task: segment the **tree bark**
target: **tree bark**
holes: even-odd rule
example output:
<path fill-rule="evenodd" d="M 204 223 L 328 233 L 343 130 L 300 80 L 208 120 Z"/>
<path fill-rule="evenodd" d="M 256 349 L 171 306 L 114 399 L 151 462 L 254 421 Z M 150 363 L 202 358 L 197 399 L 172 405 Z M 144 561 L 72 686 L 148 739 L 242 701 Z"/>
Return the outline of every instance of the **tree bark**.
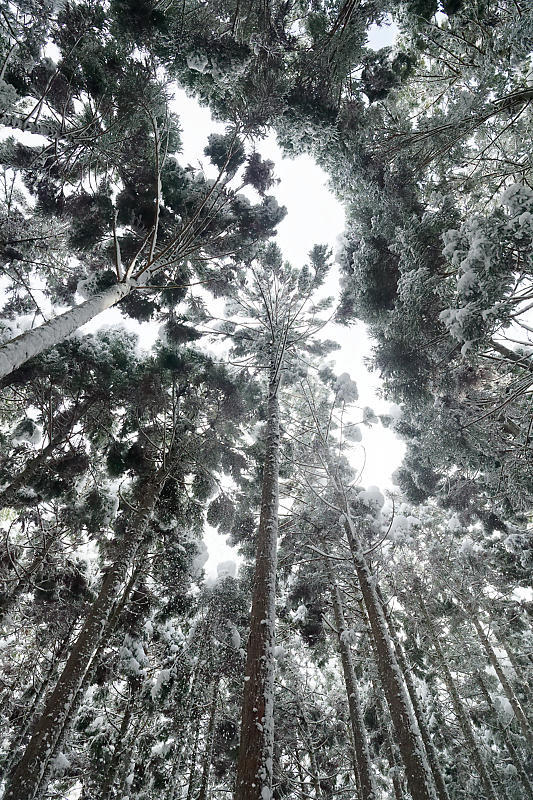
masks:
<path fill-rule="evenodd" d="M 90 610 L 54 690 L 47 699 L 42 715 L 23 756 L 11 775 L 3 800 L 33 800 L 49 765 L 51 755 L 75 704 L 76 697 L 99 644 L 112 611 L 114 602 L 127 575 L 128 570 L 137 552 L 159 496 L 167 471 L 160 470 L 139 484 L 135 493 L 139 506 L 132 514 L 125 537 L 116 559 L 105 575 L 100 591 Z"/>
<path fill-rule="evenodd" d="M 452 701 L 455 714 L 469 752 L 470 757 L 478 773 L 487 796 L 488 800 L 498 800 L 495 790 L 472 730 L 470 719 L 466 712 L 452 676 L 424 602 L 420 594 L 416 589 L 416 594 L 429 636 L 437 656 L 446 687 Z"/>
<path fill-rule="evenodd" d="M 430 768 L 434 779 L 437 796 L 439 800 L 450 800 L 449 796 L 440 767 L 438 756 L 432 740 L 422 708 L 419 701 L 411 674 L 411 670 L 391 616 L 387 611 L 384 603 L 382 603 L 384 613 L 394 645 L 398 662 L 402 671 L 419 729 L 427 755 Z M 378 589 L 378 595 L 382 601 L 381 594 Z"/>
<path fill-rule="evenodd" d="M 357 768 L 360 784 L 360 792 L 364 800 L 376 800 L 376 788 L 371 767 L 370 755 L 357 683 L 350 646 L 345 637 L 346 627 L 339 587 L 334 580 L 331 565 L 329 565 L 329 577 L 332 584 L 331 594 L 338 637 L 338 642 L 348 702 L 350 719 L 356 756 Z"/>
<path fill-rule="evenodd" d="M 199 793 L 197 800 L 207 800 L 209 782 L 210 768 L 212 759 L 218 700 L 219 693 L 220 679 L 217 677 L 214 681 L 209 719 L 202 767 L 202 775 Z"/>
<path fill-rule="evenodd" d="M 7 507 L 13 499 L 14 494 L 32 478 L 39 468 L 65 439 L 67 438 L 73 427 L 85 414 L 89 407 L 94 403 L 94 399 L 88 399 L 76 404 L 68 412 L 55 416 L 60 418 L 61 423 L 59 428 L 46 446 L 36 455 L 27 461 L 22 470 L 15 475 L 10 483 L 0 493 L 0 509 Z"/>
<path fill-rule="evenodd" d="M 516 770 L 525 792 L 525 796 L 531 800 L 533 800 L 533 787 L 525 770 L 523 764 L 523 760 L 518 755 L 509 735 L 508 731 L 500 721 L 498 714 L 491 697 L 479 670 L 476 675 L 477 682 L 484 698 L 497 721 L 498 728 L 510 757 L 512 763 Z"/>
<path fill-rule="evenodd" d="M 328 472 L 333 482 L 337 501 L 343 513 L 343 522 L 354 564 L 375 647 L 376 663 L 393 724 L 397 741 L 404 766 L 408 785 L 413 800 L 435 800 L 436 796 L 433 786 L 432 776 L 426 759 L 422 741 L 416 723 L 380 602 L 376 590 L 375 582 L 368 565 L 348 505 L 344 492 L 329 454 L 325 453 Z"/>
<path fill-rule="evenodd" d="M 126 282 L 120 282 L 97 294 L 80 304 L 53 318 L 39 327 L 26 331 L 0 347 L 0 378 L 4 377 L 33 357 L 61 342 L 79 328 L 108 308 L 114 305 L 136 288 L 136 283 L 133 279 Z"/>
<path fill-rule="evenodd" d="M 234 800 L 271 800 L 272 794 L 273 747 L 273 707 L 275 620 L 275 604 L 279 494 L 279 454 L 280 442 L 278 386 L 271 372 L 267 414 L 266 452 L 263 478 L 260 518 L 256 549 L 256 562 L 243 698 L 240 742 Z"/>
<path fill-rule="evenodd" d="M 519 701 L 508 679 L 503 670 L 494 650 L 491 645 L 487 636 L 483 629 L 475 612 L 469 612 L 468 616 L 472 621 L 482 645 L 486 653 L 488 658 L 496 673 L 506 696 L 513 710 L 518 723 L 530 747 L 533 749 L 533 730 Z"/>

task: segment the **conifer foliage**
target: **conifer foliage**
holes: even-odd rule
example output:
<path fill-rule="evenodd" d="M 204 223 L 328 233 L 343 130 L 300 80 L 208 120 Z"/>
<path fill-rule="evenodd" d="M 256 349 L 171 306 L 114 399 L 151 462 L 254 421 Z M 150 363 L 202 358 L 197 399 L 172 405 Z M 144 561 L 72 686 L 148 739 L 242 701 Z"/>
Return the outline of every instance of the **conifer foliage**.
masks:
<path fill-rule="evenodd" d="M 532 7 L 521 0 L 375 0 L 269 0 L 108 0 L 12 0 L 0 12 L 0 799 L 19 800 L 533 800 L 533 529 L 533 350 Z M 274 237 L 288 210 L 277 202 L 276 165 L 261 148 L 265 134 L 275 135 L 284 156 L 309 155 L 324 169 L 346 212 L 346 229 L 338 243 L 315 243 L 302 266 L 288 263 Z M 373 341 L 369 362 L 395 412 L 387 415 L 359 405 L 357 383 L 335 367 L 332 321 L 345 327 L 352 353 L 361 348 L 361 322 Z M 366 433 L 387 427 L 407 445 L 391 491 L 364 483 Z M 202 151 L 192 165 L 181 154 L 187 120 L 176 98 L 178 88 L 209 109 L 218 129 L 201 131 Z M 240 561 L 219 563 L 216 580 L 205 569 L 214 534 L 227 537 Z M 381 49 L 368 44 L 376 30 L 396 32 Z"/>

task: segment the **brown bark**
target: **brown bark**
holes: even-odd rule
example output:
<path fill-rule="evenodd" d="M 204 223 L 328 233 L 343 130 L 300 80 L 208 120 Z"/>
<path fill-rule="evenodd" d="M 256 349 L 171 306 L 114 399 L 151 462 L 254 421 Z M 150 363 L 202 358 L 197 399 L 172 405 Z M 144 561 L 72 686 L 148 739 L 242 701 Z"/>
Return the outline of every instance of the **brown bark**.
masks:
<path fill-rule="evenodd" d="M 47 699 L 42 715 L 23 756 L 11 776 L 3 800 L 33 800 L 47 772 L 51 756 L 75 705 L 75 701 L 102 637 L 117 597 L 141 542 L 167 473 L 161 469 L 137 486 L 136 497 L 139 506 L 131 515 L 126 535 L 115 561 L 106 573 L 98 596 L 94 602 L 54 689 Z"/>
<path fill-rule="evenodd" d="M 487 636 L 483 629 L 475 612 L 470 611 L 468 615 L 474 625 L 480 641 L 486 653 L 488 658 L 496 673 L 506 696 L 513 710 L 518 723 L 530 747 L 533 749 L 533 730 L 521 705 L 508 679 L 503 670 L 494 650 L 491 645 Z"/>
<path fill-rule="evenodd" d="M 267 418 L 266 453 L 263 477 L 261 509 L 256 549 L 256 565 L 254 578 L 252 606 L 245 673 L 245 681 L 242 711 L 240 744 L 234 800 L 271 800 L 273 745 L 273 710 L 275 607 L 279 491 L 278 487 L 280 434 L 279 423 L 278 387 L 276 380 L 270 377 Z"/>
<path fill-rule="evenodd" d="M 432 777 L 426 760 L 422 742 L 411 707 L 380 602 L 376 590 L 374 577 L 371 573 L 341 485 L 328 453 L 325 454 L 328 472 L 334 484 L 336 499 L 343 513 L 344 526 L 355 568 L 374 643 L 378 672 L 388 705 L 405 771 L 409 790 L 414 800 L 435 800 L 436 796 L 433 786 Z"/>
<path fill-rule="evenodd" d="M 440 667 L 448 693 L 451 699 L 455 714 L 471 759 L 478 773 L 488 800 L 498 800 L 495 790 L 472 730 L 471 723 L 463 704 L 450 671 L 448 664 L 421 595 L 417 589 L 416 594 L 428 634 L 438 658 Z"/>
<path fill-rule="evenodd" d="M 525 792 L 525 796 L 531 800 L 533 800 L 533 787 L 525 770 L 523 764 L 523 759 L 520 758 L 512 742 L 508 731 L 505 727 L 499 720 L 498 713 L 490 696 L 480 672 L 478 672 L 476 678 L 482 694 L 489 707 L 497 721 L 498 728 L 510 757 L 512 763 L 516 770 Z"/>
<path fill-rule="evenodd" d="M 384 604 L 382 604 L 385 616 L 393 642 L 398 662 L 402 671 L 417 722 L 426 752 L 431 771 L 434 779 L 437 796 L 439 800 L 449 800 L 449 796 L 440 767 L 438 756 L 429 731 L 424 713 L 418 698 L 411 674 L 411 670 L 401 643 L 398 637 L 394 623 Z M 377 593 L 382 601 L 381 593 Z"/>
<path fill-rule="evenodd" d="M 213 685 L 210 713 L 207 732 L 202 768 L 202 776 L 199 793 L 197 800 L 207 800 L 208 792 L 210 769 L 212 758 L 216 720 L 218 699 L 219 693 L 220 680 L 217 676 Z"/>
<path fill-rule="evenodd" d="M 330 565 L 329 570 L 329 577 L 332 584 L 331 592 L 340 653 L 349 709 L 350 720 L 356 756 L 357 770 L 360 783 L 360 792 L 364 800 L 374 800 L 376 796 L 376 789 L 372 772 L 367 735 L 364 724 L 363 716 L 351 650 L 349 645 L 345 638 L 346 628 L 340 591 L 333 577 L 333 572 Z"/>

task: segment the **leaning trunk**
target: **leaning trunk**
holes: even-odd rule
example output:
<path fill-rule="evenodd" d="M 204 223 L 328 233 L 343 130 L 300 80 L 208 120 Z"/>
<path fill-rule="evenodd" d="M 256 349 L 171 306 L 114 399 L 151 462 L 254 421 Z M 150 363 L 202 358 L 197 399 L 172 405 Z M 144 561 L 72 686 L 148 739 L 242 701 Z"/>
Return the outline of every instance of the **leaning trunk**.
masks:
<path fill-rule="evenodd" d="M 367 738 L 351 650 L 349 644 L 346 640 L 346 628 L 340 591 L 335 581 L 330 566 L 329 575 L 332 586 L 331 594 L 338 637 L 338 642 L 348 702 L 349 712 L 356 756 L 357 770 L 360 783 L 360 790 L 364 800 L 374 800 L 376 796 L 376 789 L 373 778 Z"/>
<path fill-rule="evenodd" d="M 206 740 L 202 768 L 202 776 L 199 794 L 197 800 L 207 800 L 208 792 L 210 769 L 212 759 L 214 740 L 220 679 L 216 677 L 213 687 L 213 691 Z"/>
<path fill-rule="evenodd" d="M 533 749 L 533 730 L 519 701 L 507 677 L 504 672 L 493 648 L 475 613 L 469 613 L 481 643 L 486 653 L 489 660 L 497 675 L 506 696 L 512 708 L 518 723 L 530 747 Z"/>
<path fill-rule="evenodd" d="M 421 595 L 417 591 L 417 598 L 431 642 L 436 653 L 447 690 L 452 702 L 456 718 L 464 738 L 470 757 L 479 776 L 488 800 L 498 800 L 496 792 L 476 741 L 472 729 L 470 720 L 466 712 L 452 676 L 446 659 Z"/>
<path fill-rule="evenodd" d="M 99 293 L 80 304 L 57 316 L 40 326 L 27 331 L 0 347 L 0 378 L 4 377 L 33 357 L 65 340 L 68 336 L 108 308 L 114 305 L 136 288 L 136 283 L 133 279 L 126 282 L 118 283 Z"/>
<path fill-rule="evenodd" d="M 369 568 L 343 491 L 330 458 L 326 455 L 329 473 L 334 483 L 337 501 L 343 512 L 343 521 L 373 638 L 378 671 L 388 705 L 405 771 L 407 781 L 413 800 L 435 800 L 432 778 L 406 690 L 381 605 L 376 591 L 375 580 Z"/>
<path fill-rule="evenodd" d="M 402 671 L 417 722 L 428 759 L 429 765 L 434 779 L 438 800 L 449 800 L 449 796 L 440 767 L 438 756 L 429 731 L 424 713 L 417 695 L 410 668 L 401 643 L 398 637 L 391 615 L 386 610 L 385 604 L 381 603 L 393 642 L 398 662 Z M 381 593 L 378 593 L 382 601 Z"/>
<path fill-rule="evenodd" d="M 518 754 L 511 739 L 508 729 L 500 722 L 498 713 L 483 679 L 481 672 L 476 672 L 476 679 L 485 700 L 494 717 L 497 721 L 497 725 L 513 765 L 524 789 L 525 795 L 529 800 L 533 800 L 533 786 L 524 767 L 524 761 Z"/>
<path fill-rule="evenodd" d="M 273 746 L 273 709 L 275 610 L 276 570 L 277 561 L 279 452 L 280 446 L 278 388 L 274 378 L 269 383 L 266 453 L 263 477 L 261 509 L 256 551 L 256 563 L 245 676 L 240 743 L 234 800 L 271 800 Z"/>
<path fill-rule="evenodd" d="M 54 690 L 47 699 L 42 715 L 23 756 L 10 778 L 3 800 L 33 800 L 47 770 L 50 757 L 62 732 L 71 716 L 79 690 L 101 639 L 115 601 L 126 578 L 128 570 L 140 545 L 164 481 L 165 473 L 160 469 L 151 480 L 145 480 L 138 488 L 136 495 L 140 507 L 133 513 L 124 542 L 117 558 L 105 575 L 99 594 L 92 606 Z"/>

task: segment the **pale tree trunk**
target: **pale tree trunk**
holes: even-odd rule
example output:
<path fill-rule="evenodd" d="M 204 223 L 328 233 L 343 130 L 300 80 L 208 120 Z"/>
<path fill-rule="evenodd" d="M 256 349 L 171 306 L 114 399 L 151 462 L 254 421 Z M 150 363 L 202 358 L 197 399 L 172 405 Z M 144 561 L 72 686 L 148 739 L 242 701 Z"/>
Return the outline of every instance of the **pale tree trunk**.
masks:
<path fill-rule="evenodd" d="M 75 331 L 108 308 L 114 305 L 136 288 L 136 281 L 132 279 L 128 281 L 117 283 L 38 327 L 25 332 L 0 347 L 0 378 L 9 374 L 31 358 L 60 343 Z"/>
<path fill-rule="evenodd" d="M 525 795 L 529 800 L 533 800 L 533 787 L 524 768 L 523 760 L 518 754 L 512 742 L 508 731 L 504 725 L 500 722 L 498 713 L 495 707 L 489 692 L 485 684 L 481 674 L 478 670 L 476 674 L 476 678 L 482 694 L 490 710 L 497 721 L 498 728 L 510 757 L 511 761 L 517 772 L 517 774 L 524 789 Z"/>
<path fill-rule="evenodd" d="M 446 659 L 421 595 L 415 591 L 429 637 L 437 656 L 442 675 L 453 706 L 455 715 L 465 741 L 470 758 L 479 775 L 488 800 L 499 800 L 474 735 L 469 717 L 466 711 L 452 676 Z"/>
<path fill-rule="evenodd" d="M 273 716 L 274 661 L 273 652 L 275 637 L 275 606 L 279 489 L 279 457 L 280 441 L 278 387 L 276 380 L 272 375 L 269 384 L 265 462 L 263 475 L 261 508 L 256 550 L 256 558 L 250 626 L 245 673 L 240 742 L 234 800 L 272 800 L 273 744 L 274 733 Z"/>
<path fill-rule="evenodd" d="M 219 694 L 220 678 L 217 677 L 214 682 L 213 687 L 210 711 L 202 768 L 202 776 L 199 793 L 197 800 L 207 800 L 208 794 L 209 779 L 213 750 L 218 700 Z"/>
<path fill-rule="evenodd" d="M 353 521 L 343 489 L 329 455 L 325 453 L 329 476 L 333 481 L 336 497 L 343 514 L 343 521 L 374 643 L 378 672 L 388 705 L 405 771 L 408 785 L 413 800 L 436 800 L 431 773 L 409 699 L 398 663 L 381 604 L 377 595 L 375 581 L 367 563 L 355 525 Z"/>
<path fill-rule="evenodd" d="M 475 628 L 481 643 L 486 653 L 490 663 L 494 669 L 501 684 L 505 694 L 512 708 L 518 723 L 531 749 L 533 749 L 533 730 L 519 701 L 505 673 L 487 636 L 480 623 L 475 611 L 469 610 L 468 616 L 471 620 Z"/>
<path fill-rule="evenodd" d="M 426 719 L 416 692 L 409 665 L 402 645 L 398 637 L 391 614 L 387 610 L 385 604 L 382 602 L 384 613 L 394 645 L 398 662 L 402 671 L 417 722 L 426 752 L 430 768 L 433 775 L 438 800 L 450 800 L 449 796 L 440 767 L 438 756 L 427 725 Z M 378 596 L 382 599 L 381 594 L 378 589 Z"/>
<path fill-rule="evenodd" d="M 11 775 L 3 800 L 33 800 L 48 769 L 50 758 L 63 729 L 70 718 L 79 691 L 101 640 L 112 611 L 114 603 L 127 576 L 128 570 L 134 559 L 150 520 L 167 472 L 161 469 L 153 476 L 138 484 L 135 495 L 138 506 L 129 522 L 127 534 L 116 559 L 105 575 L 100 591 L 90 610 L 54 690 L 47 699 L 42 715 L 23 756 Z"/>
<path fill-rule="evenodd" d="M 332 586 L 331 593 L 340 654 L 348 702 L 351 726 L 356 756 L 357 770 L 360 783 L 360 793 L 365 800 L 373 800 L 377 797 L 376 788 L 372 771 L 367 735 L 364 724 L 363 715 L 350 645 L 346 640 L 346 628 L 340 591 L 338 586 L 334 579 L 331 566 L 329 563 L 329 579 Z"/>

